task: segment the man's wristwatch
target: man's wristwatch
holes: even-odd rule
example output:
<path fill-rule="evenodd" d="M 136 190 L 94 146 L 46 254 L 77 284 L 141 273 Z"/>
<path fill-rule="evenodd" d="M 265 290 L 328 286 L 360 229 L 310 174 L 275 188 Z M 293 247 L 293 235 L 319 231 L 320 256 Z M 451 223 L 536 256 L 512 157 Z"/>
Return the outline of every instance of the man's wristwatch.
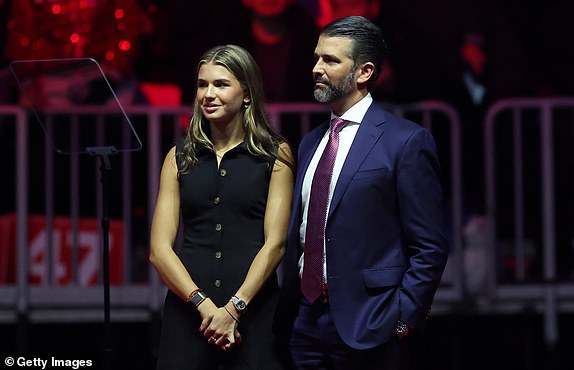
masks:
<path fill-rule="evenodd" d="M 395 335 L 397 335 L 399 339 L 401 339 L 407 335 L 410 331 L 410 329 L 409 325 L 405 322 L 401 320 L 399 320 L 396 325 L 395 328 Z"/>
<path fill-rule="evenodd" d="M 232 296 L 230 300 L 234 306 L 238 313 L 242 314 L 246 308 L 247 307 L 247 303 L 243 300 L 234 295 L 235 296 Z"/>

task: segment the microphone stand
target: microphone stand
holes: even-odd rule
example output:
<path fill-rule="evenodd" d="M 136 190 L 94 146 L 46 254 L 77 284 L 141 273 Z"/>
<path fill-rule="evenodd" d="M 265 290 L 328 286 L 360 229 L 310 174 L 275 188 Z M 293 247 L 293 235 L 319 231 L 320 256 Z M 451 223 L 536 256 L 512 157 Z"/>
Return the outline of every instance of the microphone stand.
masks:
<path fill-rule="evenodd" d="M 110 194 L 110 185 L 111 165 L 110 156 L 118 154 L 118 150 L 113 146 L 103 146 L 99 147 L 91 147 L 85 148 L 90 156 L 98 157 L 100 161 L 100 168 L 102 188 L 102 214 L 101 223 L 103 239 L 103 268 L 104 290 L 104 314 L 103 347 L 103 364 L 102 369 L 112 369 L 113 355 L 111 339 L 110 306 L 110 275 L 109 252 L 109 216 Z"/>

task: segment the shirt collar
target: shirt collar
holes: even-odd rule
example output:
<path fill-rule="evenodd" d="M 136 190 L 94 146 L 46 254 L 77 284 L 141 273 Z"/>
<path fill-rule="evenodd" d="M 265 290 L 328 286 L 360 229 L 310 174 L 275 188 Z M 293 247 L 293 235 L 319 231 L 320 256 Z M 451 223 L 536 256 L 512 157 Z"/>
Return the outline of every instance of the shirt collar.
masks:
<path fill-rule="evenodd" d="M 359 124 L 363 119 L 368 109 L 374 100 L 369 92 L 366 96 L 356 103 L 349 109 L 340 116 L 342 119 Z M 331 112 L 331 120 L 338 117 L 338 116 Z"/>

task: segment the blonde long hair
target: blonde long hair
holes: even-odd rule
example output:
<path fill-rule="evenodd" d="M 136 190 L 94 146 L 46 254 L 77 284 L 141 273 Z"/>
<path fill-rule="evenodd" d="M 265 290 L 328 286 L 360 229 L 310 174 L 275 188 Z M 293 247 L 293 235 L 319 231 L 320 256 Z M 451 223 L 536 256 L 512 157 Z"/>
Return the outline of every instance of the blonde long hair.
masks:
<path fill-rule="evenodd" d="M 249 152 L 259 156 L 278 159 L 292 167 L 291 161 L 279 154 L 279 145 L 285 140 L 272 129 L 264 104 L 264 92 L 261 74 L 258 66 L 249 52 L 239 46 L 229 44 L 214 47 L 205 52 L 198 63 L 197 73 L 203 64 L 210 63 L 221 65 L 231 72 L 239 82 L 245 94 L 250 97 L 250 102 L 242 107 L 244 133 Z M 204 117 L 196 101 L 193 110 L 193 114 L 185 136 L 182 151 L 180 155 L 182 165 L 179 171 L 180 175 L 186 172 L 198 162 L 197 153 L 202 148 L 207 148 L 214 151 L 214 146 L 209 135 L 209 123 Z"/>

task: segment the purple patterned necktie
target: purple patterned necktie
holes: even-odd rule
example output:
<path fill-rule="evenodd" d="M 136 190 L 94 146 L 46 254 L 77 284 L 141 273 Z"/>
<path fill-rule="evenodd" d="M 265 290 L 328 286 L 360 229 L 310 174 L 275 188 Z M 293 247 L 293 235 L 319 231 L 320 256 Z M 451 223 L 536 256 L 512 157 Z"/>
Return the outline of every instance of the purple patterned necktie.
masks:
<path fill-rule="evenodd" d="M 347 122 L 340 118 L 334 118 L 331 123 L 331 129 L 328 142 L 319 161 L 312 181 L 307 218 L 306 232 L 304 252 L 304 264 L 301 285 L 302 292 L 308 302 L 312 304 L 321 295 L 324 288 L 324 274 L 323 270 L 324 262 L 324 243 L 327 211 L 332 173 L 335 160 L 339 144 L 339 133 Z"/>

